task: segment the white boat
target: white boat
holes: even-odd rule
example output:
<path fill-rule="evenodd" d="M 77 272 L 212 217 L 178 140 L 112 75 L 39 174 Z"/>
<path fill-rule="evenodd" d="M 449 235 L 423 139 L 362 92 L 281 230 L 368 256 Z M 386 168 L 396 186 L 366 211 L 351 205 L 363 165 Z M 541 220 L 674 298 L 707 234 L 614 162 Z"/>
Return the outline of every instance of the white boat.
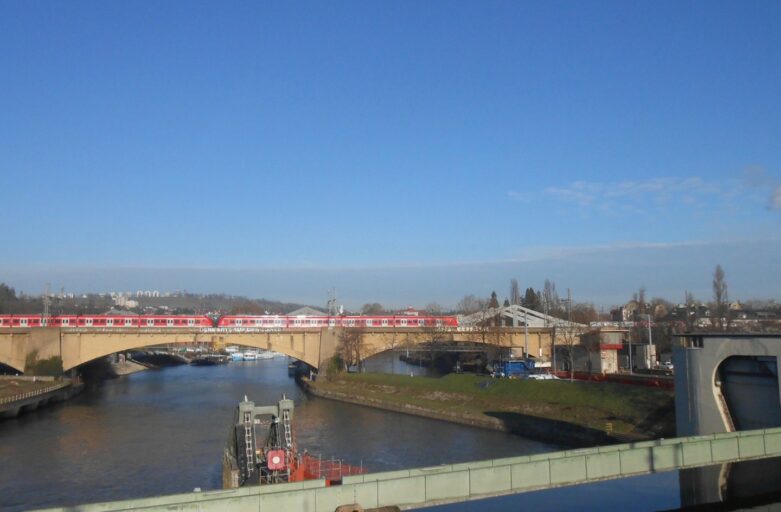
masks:
<path fill-rule="evenodd" d="M 247 350 L 243 352 L 242 353 L 244 362 L 245 361 L 253 361 L 257 359 L 258 357 L 258 352 L 254 350 Z"/>

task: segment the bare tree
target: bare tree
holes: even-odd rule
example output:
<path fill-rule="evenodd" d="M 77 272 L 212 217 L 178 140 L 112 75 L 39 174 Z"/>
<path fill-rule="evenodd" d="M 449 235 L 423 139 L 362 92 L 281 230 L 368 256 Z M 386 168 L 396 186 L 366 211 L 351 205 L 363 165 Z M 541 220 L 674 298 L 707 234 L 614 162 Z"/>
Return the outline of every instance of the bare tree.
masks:
<path fill-rule="evenodd" d="M 560 313 L 560 301 L 556 289 L 555 283 L 546 278 L 542 294 L 543 304 L 543 309 L 550 315 L 558 316 Z"/>
<path fill-rule="evenodd" d="M 376 303 L 368 303 L 363 305 L 362 310 L 362 314 L 367 315 L 379 315 L 385 313 L 384 307 L 380 304 L 375 302 Z"/>
<path fill-rule="evenodd" d="M 453 334 L 450 329 L 450 328 L 440 323 L 435 323 L 430 325 L 426 324 L 423 328 L 427 341 L 430 343 L 429 348 L 429 356 L 432 366 L 435 362 L 437 357 L 437 350 L 441 344 L 453 340 Z"/>
<path fill-rule="evenodd" d="M 491 308 L 497 308 L 499 307 L 499 303 L 496 292 L 492 290 L 491 296 L 489 300 L 488 307 Z"/>
<path fill-rule="evenodd" d="M 514 278 L 511 279 L 510 294 L 510 300 L 509 298 L 511 304 L 516 305 L 521 304 L 521 298 L 518 280 Z"/>
<path fill-rule="evenodd" d="M 641 285 L 637 295 L 638 307 L 637 312 L 641 314 L 646 313 L 646 289 L 644 285 Z"/>
<path fill-rule="evenodd" d="M 463 297 L 461 301 L 457 304 L 457 308 L 460 313 L 466 314 L 470 314 L 485 310 L 487 306 L 487 301 L 480 299 L 473 295 L 470 294 Z"/>
<path fill-rule="evenodd" d="M 351 366 L 360 365 L 362 361 L 362 354 L 364 346 L 364 331 L 363 327 L 347 327 L 342 330 L 340 337 L 339 354 L 347 367 Z"/>
<path fill-rule="evenodd" d="M 574 366 L 576 346 L 579 346 L 580 336 L 579 329 L 569 324 L 558 329 L 558 339 L 557 341 L 562 348 L 562 350 L 566 359 L 570 375 L 570 381 L 574 380 Z"/>
<path fill-rule="evenodd" d="M 586 363 L 587 371 L 589 374 L 593 373 L 593 361 L 600 353 L 601 334 L 599 329 L 586 335 L 581 335 L 580 342 L 584 348 L 586 353 L 587 359 Z M 601 371 L 605 371 L 603 367 Z"/>
<path fill-rule="evenodd" d="M 587 324 L 597 321 L 599 319 L 599 315 L 593 304 L 587 303 L 577 303 L 572 306 L 571 320 L 576 323 Z"/>
<path fill-rule="evenodd" d="M 435 302 L 430 302 L 432 303 L 427 304 L 425 308 L 426 313 L 427 313 L 431 315 L 441 315 L 443 311 L 443 308 L 439 304 Z"/>
<path fill-rule="evenodd" d="M 711 323 L 714 328 L 720 330 L 725 330 L 730 323 L 729 316 L 729 311 L 728 288 L 725 279 L 725 274 L 721 266 L 717 265 L 714 271 L 712 284 L 713 290 L 714 305 L 711 317 Z"/>
<path fill-rule="evenodd" d="M 692 331 L 696 321 L 696 302 L 692 293 L 686 290 L 685 295 L 685 325 L 688 332 Z"/>

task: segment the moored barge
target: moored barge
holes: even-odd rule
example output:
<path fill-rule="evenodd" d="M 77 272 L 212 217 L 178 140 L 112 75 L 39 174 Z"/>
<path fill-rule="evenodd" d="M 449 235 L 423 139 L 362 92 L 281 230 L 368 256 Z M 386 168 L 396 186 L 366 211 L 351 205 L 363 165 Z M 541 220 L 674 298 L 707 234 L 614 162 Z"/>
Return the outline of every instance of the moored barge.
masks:
<path fill-rule="evenodd" d="M 337 459 L 324 460 L 307 452 L 298 453 L 293 428 L 294 401 L 283 397 L 277 405 L 257 406 L 246 398 L 235 409 L 233 426 L 229 435 L 223 458 L 223 488 L 229 489 L 250 485 L 261 485 L 319 479 L 324 479 L 327 485 L 340 485 L 344 476 L 364 473 L 365 469 L 361 466 L 354 466 Z"/>

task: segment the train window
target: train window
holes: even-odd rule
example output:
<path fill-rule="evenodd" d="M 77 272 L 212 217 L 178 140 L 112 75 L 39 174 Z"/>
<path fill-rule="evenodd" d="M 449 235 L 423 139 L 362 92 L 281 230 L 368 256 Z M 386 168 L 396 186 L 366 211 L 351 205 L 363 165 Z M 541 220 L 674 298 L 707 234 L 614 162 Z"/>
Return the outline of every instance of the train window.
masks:
<path fill-rule="evenodd" d="M 85 325 L 88 326 L 92 326 L 93 324 L 93 320 L 92 318 L 89 318 L 85 319 Z"/>
<path fill-rule="evenodd" d="M 174 320 L 172 319 L 166 319 L 166 322 L 167 326 L 173 326 L 174 324 Z"/>
<path fill-rule="evenodd" d="M 418 319 L 418 325 L 420 326 L 424 325 L 424 320 L 422 319 Z"/>
<path fill-rule="evenodd" d="M 113 326 L 113 321 L 114 323 L 113 319 L 107 319 L 106 321 L 106 325 L 109 326 Z"/>
<path fill-rule="evenodd" d="M 254 320 L 254 324 L 257 325 L 261 325 L 262 321 L 261 319 L 257 318 L 255 319 Z"/>
<path fill-rule="evenodd" d="M 366 322 L 366 326 L 372 326 L 373 321 L 371 319 L 367 319 Z"/>
<path fill-rule="evenodd" d="M 150 326 L 154 326 L 154 319 L 147 319 L 147 325 Z"/>
<path fill-rule="evenodd" d="M 274 322 L 276 325 L 280 325 L 282 324 L 282 320 L 280 319 L 275 319 Z"/>
<path fill-rule="evenodd" d="M 25 319 L 20 319 L 20 325 L 23 326 L 27 326 L 28 324 L 28 319 L 24 318 Z"/>
<path fill-rule="evenodd" d="M 382 325 L 385 326 L 389 325 L 388 324 L 388 320 L 387 319 L 383 319 L 382 321 Z"/>
<path fill-rule="evenodd" d="M 442 320 L 441 319 L 437 319 L 436 321 L 436 325 L 439 326 L 443 325 L 442 324 Z"/>
<path fill-rule="evenodd" d="M 131 326 L 132 324 L 132 319 L 125 319 L 124 321 L 124 325 L 127 326 Z"/>
<path fill-rule="evenodd" d="M 402 326 L 406 326 L 407 324 L 407 319 L 401 319 L 400 321 Z"/>
<path fill-rule="evenodd" d="M 69 319 L 65 318 L 61 320 L 62 325 L 69 325 Z"/>
<path fill-rule="evenodd" d="M 239 326 L 241 326 L 243 323 L 243 319 L 235 319 L 234 324 L 234 325 Z"/>
<path fill-rule="evenodd" d="M 189 319 L 187 320 L 188 326 L 194 326 L 195 324 L 195 319 Z"/>

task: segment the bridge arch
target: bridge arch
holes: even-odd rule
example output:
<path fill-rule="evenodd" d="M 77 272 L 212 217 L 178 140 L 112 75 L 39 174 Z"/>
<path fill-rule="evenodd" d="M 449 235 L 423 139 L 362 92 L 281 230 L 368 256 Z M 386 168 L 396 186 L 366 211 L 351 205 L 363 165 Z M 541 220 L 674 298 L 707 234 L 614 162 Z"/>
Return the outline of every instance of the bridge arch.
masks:
<path fill-rule="evenodd" d="M 46 328 L 17 333 L 0 333 L 0 363 L 24 372 L 26 358 L 35 350 L 39 360 L 59 356 L 62 360 L 63 370 L 68 371 L 90 361 L 115 353 L 158 345 L 193 344 L 207 343 L 229 345 L 237 345 L 278 352 L 303 361 L 316 368 L 334 354 L 336 339 L 331 330 L 303 330 L 279 332 L 245 331 L 210 332 L 210 330 L 189 329 L 108 329 L 100 330 Z"/>
<path fill-rule="evenodd" d="M 180 329 L 150 328 L 111 328 L 103 329 L 81 328 L 34 328 L 23 330 L 0 329 L 0 362 L 23 372 L 27 356 L 35 350 L 40 359 L 60 357 L 66 371 L 92 360 L 118 352 L 158 345 L 210 343 L 228 345 L 238 345 L 279 352 L 300 360 L 317 369 L 336 353 L 343 328 L 313 328 L 309 329 L 271 330 L 240 328 L 184 328 Z M 433 341 L 463 343 L 481 343 L 504 348 L 523 347 L 525 335 L 529 338 L 531 353 L 542 352 L 542 347 L 549 345 L 550 333 L 547 329 L 530 329 L 502 328 L 485 337 L 481 331 L 442 330 L 377 328 L 363 330 L 363 342 L 362 359 L 386 350 Z"/>

